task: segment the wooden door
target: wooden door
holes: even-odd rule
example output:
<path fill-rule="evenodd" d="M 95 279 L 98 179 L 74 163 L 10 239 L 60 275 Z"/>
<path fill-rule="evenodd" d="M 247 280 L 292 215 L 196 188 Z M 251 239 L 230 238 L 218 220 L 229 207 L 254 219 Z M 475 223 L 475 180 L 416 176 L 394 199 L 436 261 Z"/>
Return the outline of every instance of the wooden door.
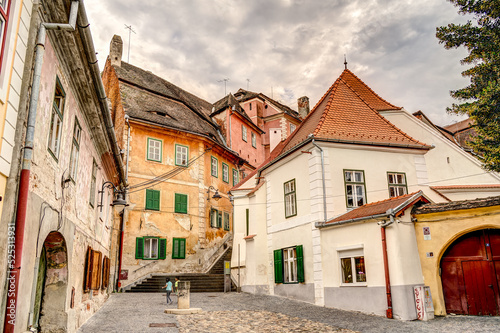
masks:
<path fill-rule="evenodd" d="M 477 315 L 500 315 L 500 284 L 500 229 L 487 229 L 470 233 L 461 237 L 451 245 L 445 253 L 441 261 L 441 276 L 447 313 Z"/>

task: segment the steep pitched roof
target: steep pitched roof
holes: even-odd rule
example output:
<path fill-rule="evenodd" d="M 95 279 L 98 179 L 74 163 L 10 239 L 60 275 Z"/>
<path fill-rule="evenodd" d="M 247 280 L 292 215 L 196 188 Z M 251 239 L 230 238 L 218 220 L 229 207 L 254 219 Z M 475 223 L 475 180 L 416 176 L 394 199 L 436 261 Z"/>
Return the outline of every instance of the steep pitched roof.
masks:
<path fill-rule="evenodd" d="M 263 100 L 266 100 L 274 105 L 279 109 L 285 113 L 295 118 L 299 119 L 299 115 L 298 112 L 283 104 L 269 97 L 262 93 L 258 93 L 246 90 L 240 88 L 234 95 L 239 102 L 243 102 L 255 98 L 259 98 Z"/>
<path fill-rule="evenodd" d="M 213 123 L 209 116 L 212 106 L 210 103 L 149 72 L 122 61 L 121 67 L 113 66 L 114 69 L 120 81 L 120 93 L 124 110 L 130 117 L 185 131 L 192 132 L 209 137 L 220 144 L 225 146 L 217 130 L 217 125 Z"/>
<path fill-rule="evenodd" d="M 366 219 L 379 218 L 390 215 L 390 211 L 397 216 L 401 215 L 407 208 L 418 202 L 424 202 L 426 203 L 431 202 L 424 196 L 422 191 L 400 196 L 373 203 L 367 204 L 327 221 L 323 226 L 343 224 L 351 222 L 361 221 Z"/>
<path fill-rule="evenodd" d="M 377 112 L 383 110 L 398 110 L 401 109 L 383 100 L 350 71 L 346 69 L 320 100 L 298 128 L 290 137 L 283 151 L 291 149 L 308 138 L 311 133 L 318 140 L 324 139 L 344 143 L 355 143 L 372 145 L 405 147 L 421 149 L 430 149 L 431 147 L 411 137 L 391 123 Z"/>
<path fill-rule="evenodd" d="M 240 105 L 238 100 L 230 93 L 218 101 L 214 103 L 213 112 L 209 116 L 212 117 L 221 112 L 229 107 L 234 107 L 234 111 L 235 111 L 249 123 L 253 128 L 261 133 L 265 132 L 257 126 L 251 119 L 245 111 Z"/>

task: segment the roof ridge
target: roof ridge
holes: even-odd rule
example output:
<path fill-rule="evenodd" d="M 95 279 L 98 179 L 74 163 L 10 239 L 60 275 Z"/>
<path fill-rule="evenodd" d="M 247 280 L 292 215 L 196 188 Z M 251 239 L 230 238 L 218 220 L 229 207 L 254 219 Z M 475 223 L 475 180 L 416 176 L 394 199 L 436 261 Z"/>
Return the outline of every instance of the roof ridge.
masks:
<path fill-rule="evenodd" d="M 352 87 L 342 78 L 340 76 L 339 79 L 352 91 L 353 91 L 360 100 L 369 107 L 370 110 L 375 113 L 378 117 L 384 121 L 402 135 L 410 140 L 426 147 L 430 147 L 430 146 L 413 138 L 393 124 L 387 119 L 380 114 L 377 110 L 370 106 L 366 100 Z"/>
<path fill-rule="evenodd" d="M 353 76 L 361 83 L 371 92 L 378 98 L 382 101 L 397 109 L 401 109 L 403 107 L 399 107 L 389 102 L 383 98 L 379 95 L 373 90 L 363 81 L 356 75 L 353 72 L 346 68 L 344 71 L 344 72 L 346 71 L 350 73 Z M 342 77 L 342 73 L 340 77 Z"/>
<path fill-rule="evenodd" d="M 322 126 L 330 110 L 331 104 L 333 100 L 333 98 L 341 80 L 340 76 L 334 83 L 332 87 L 331 93 L 326 105 L 323 113 L 319 120 L 317 125 L 313 132 L 313 135 L 316 135 Z"/>

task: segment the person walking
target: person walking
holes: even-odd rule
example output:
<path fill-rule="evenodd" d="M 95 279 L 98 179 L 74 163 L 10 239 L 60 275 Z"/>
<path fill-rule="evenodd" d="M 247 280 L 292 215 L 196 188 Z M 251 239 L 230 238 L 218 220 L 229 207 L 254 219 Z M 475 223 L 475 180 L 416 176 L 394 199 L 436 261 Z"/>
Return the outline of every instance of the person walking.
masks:
<path fill-rule="evenodd" d="M 178 303 L 178 296 L 179 298 L 178 292 L 178 288 L 179 278 L 177 277 L 175 277 L 174 290 L 174 292 L 177 297 L 177 305 Z"/>
<path fill-rule="evenodd" d="M 171 283 L 170 278 L 167 278 L 166 283 L 166 284 L 162 289 L 166 288 L 166 294 L 167 304 L 172 303 L 174 302 L 170 299 L 170 295 L 172 291 L 172 281 Z"/>

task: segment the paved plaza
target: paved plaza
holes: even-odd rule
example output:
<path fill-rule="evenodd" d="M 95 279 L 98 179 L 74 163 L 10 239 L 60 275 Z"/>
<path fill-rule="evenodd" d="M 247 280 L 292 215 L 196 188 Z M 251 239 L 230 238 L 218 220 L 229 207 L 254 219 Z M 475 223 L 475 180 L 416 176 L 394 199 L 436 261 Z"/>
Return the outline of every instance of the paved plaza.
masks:
<path fill-rule="evenodd" d="M 125 294 L 112 294 L 104 306 L 79 329 L 78 333 L 123 332 L 167 333 L 242 332 L 340 332 L 344 333 L 353 332 L 500 332 L 500 317 L 447 316 L 437 318 L 429 322 L 391 320 L 381 317 L 327 308 L 279 297 L 254 295 L 243 293 L 191 293 L 191 308 L 203 308 L 200 314 L 182 315 L 164 314 L 166 308 L 176 308 L 176 304 L 166 305 L 165 294 L 155 293 L 123 293 Z"/>

